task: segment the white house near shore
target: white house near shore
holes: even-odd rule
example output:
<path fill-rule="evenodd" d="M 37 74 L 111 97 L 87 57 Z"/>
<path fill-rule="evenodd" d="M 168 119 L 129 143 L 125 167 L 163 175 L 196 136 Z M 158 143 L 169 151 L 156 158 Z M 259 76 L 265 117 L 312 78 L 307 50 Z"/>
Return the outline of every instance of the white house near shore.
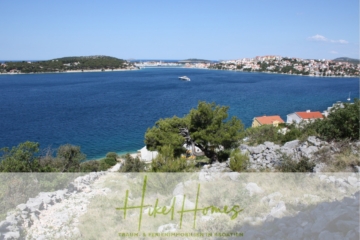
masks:
<path fill-rule="evenodd" d="M 324 117 L 320 112 L 316 111 L 317 112 L 312 112 L 309 110 L 305 111 L 307 112 L 298 112 L 292 113 L 287 115 L 287 119 L 286 123 L 290 124 L 294 122 L 297 123 L 299 123 L 303 121 L 307 122 L 312 121 L 316 119 L 323 119 Z"/>
<path fill-rule="evenodd" d="M 151 161 L 157 157 L 158 153 L 157 151 L 149 151 L 146 147 L 145 145 L 142 149 L 138 150 L 138 155 L 140 159 L 140 160 L 145 161 Z"/>

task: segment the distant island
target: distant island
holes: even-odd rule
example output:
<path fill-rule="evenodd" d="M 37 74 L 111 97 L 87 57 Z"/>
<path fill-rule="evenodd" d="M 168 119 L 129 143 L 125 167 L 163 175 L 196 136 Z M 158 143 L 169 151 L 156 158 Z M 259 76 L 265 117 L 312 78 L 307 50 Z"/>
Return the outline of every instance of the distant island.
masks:
<path fill-rule="evenodd" d="M 345 57 L 341 57 L 339 58 L 334 59 L 331 61 L 340 62 L 346 62 L 354 64 L 360 64 L 360 60 L 358 59 L 349 58 Z"/>
<path fill-rule="evenodd" d="M 211 69 L 256 72 L 277 73 L 284 74 L 303 75 L 323 77 L 356 77 L 360 76 L 359 72 L 360 68 L 359 60 L 343 57 L 332 60 L 318 59 L 310 59 L 292 58 L 277 56 L 258 56 L 254 58 L 246 58 L 234 60 L 222 61 L 218 63 L 208 65 L 207 67 Z"/>
<path fill-rule="evenodd" d="M 138 69 L 133 64 L 125 60 L 107 56 L 98 55 L 94 56 L 89 56 L 67 57 L 60 58 L 44 61 L 39 61 L 29 62 L 31 61 L 11 62 L 11 61 L 0 64 L 0 73 L 30 73 L 63 72 L 73 72 L 96 71 L 106 71 L 123 70 L 127 70 Z"/>
<path fill-rule="evenodd" d="M 213 61 L 201 59 L 192 58 L 190 59 L 183 60 L 177 61 L 180 63 L 209 63 L 213 62 Z"/>

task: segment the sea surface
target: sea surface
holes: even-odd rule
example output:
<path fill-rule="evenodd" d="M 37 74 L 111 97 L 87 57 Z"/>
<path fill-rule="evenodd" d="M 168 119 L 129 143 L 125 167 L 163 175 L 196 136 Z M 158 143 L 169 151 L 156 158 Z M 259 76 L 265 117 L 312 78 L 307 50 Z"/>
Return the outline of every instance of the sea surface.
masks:
<path fill-rule="evenodd" d="M 41 148 L 54 148 L 67 143 L 80 146 L 89 159 L 97 159 L 112 151 L 120 153 L 134 152 L 144 146 L 144 135 L 147 129 L 153 126 L 158 119 L 176 116 L 184 116 L 201 101 L 213 102 L 230 107 L 229 115 L 239 117 L 247 128 L 251 125 L 252 119 L 257 116 L 268 115 L 280 115 L 286 122 L 286 115 L 296 111 L 323 111 L 337 101 L 346 101 L 351 91 L 351 98 L 359 97 L 359 78 L 322 78 L 274 74 L 179 68 L 149 68 L 136 71 L 80 73 L 0 75 L 0 147 L 11 147 L 28 140 L 40 143 Z M 190 82 L 181 81 L 177 77 L 186 75 L 191 78 Z"/>

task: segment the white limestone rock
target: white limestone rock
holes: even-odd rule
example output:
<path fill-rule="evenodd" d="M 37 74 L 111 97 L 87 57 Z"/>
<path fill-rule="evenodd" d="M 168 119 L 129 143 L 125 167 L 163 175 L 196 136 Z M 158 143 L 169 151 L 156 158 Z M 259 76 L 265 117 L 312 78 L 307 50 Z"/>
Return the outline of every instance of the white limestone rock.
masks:
<path fill-rule="evenodd" d="M 158 233 L 167 233 L 176 232 L 177 230 L 177 225 L 175 224 L 168 223 L 170 224 L 167 224 L 159 226 L 158 231 Z"/>
<path fill-rule="evenodd" d="M 271 209 L 270 215 L 274 217 L 275 218 L 280 218 L 285 215 L 286 210 L 286 206 L 284 202 L 283 201 L 279 201 L 281 202 L 278 202 L 276 206 Z"/>
<path fill-rule="evenodd" d="M 258 194 L 263 192 L 263 190 L 255 183 L 249 182 L 251 183 L 246 184 L 246 187 L 245 187 L 249 192 L 250 196 L 255 195 L 253 194 Z"/>
<path fill-rule="evenodd" d="M 283 146 L 283 147 L 291 149 L 295 149 L 297 146 L 298 148 L 298 146 L 300 142 L 299 140 L 294 140 L 292 141 L 286 142 Z"/>
<path fill-rule="evenodd" d="M 360 186 L 359 182 L 359 178 L 353 177 L 354 176 L 349 176 L 347 179 L 347 180 L 351 186 L 355 187 L 359 187 Z"/>
<path fill-rule="evenodd" d="M 184 200 L 184 208 L 187 209 L 193 209 L 195 208 L 195 204 L 189 200 L 187 199 L 189 198 L 185 198 L 185 202 L 184 199 L 184 195 L 177 195 L 173 197 L 170 202 L 169 206 L 171 206 L 173 204 L 174 198 L 176 198 L 175 201 L 175 207 L 178 208 L 182 208 L 183 202 Z"/>

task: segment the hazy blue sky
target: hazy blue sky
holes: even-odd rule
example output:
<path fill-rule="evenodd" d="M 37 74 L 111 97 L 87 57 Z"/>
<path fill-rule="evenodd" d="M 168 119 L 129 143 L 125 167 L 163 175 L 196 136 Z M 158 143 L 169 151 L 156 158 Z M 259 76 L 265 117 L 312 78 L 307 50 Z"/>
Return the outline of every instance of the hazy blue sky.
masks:
<path fill-rule="evenodd" d="M 0 2 L 0 16 L 2 20 L 0 31 L 0 59 L 13 60 L 34 60 L 49 59 L 67 56 L 94 55 L 107 55 L 125 59 L 174 59 L 201 58 L 214 60 L 233 59 L 266 55 L 278 55 L 291 57 L 332 59 L 338 57 L 345 57 L 359 58 L 359 0 L 304 0 L 300 1 L 286 0 L 186 0 L 119 0 L 99 1 L 63 0 L 59 1 L 29 0 L 13 0 Z"/>

